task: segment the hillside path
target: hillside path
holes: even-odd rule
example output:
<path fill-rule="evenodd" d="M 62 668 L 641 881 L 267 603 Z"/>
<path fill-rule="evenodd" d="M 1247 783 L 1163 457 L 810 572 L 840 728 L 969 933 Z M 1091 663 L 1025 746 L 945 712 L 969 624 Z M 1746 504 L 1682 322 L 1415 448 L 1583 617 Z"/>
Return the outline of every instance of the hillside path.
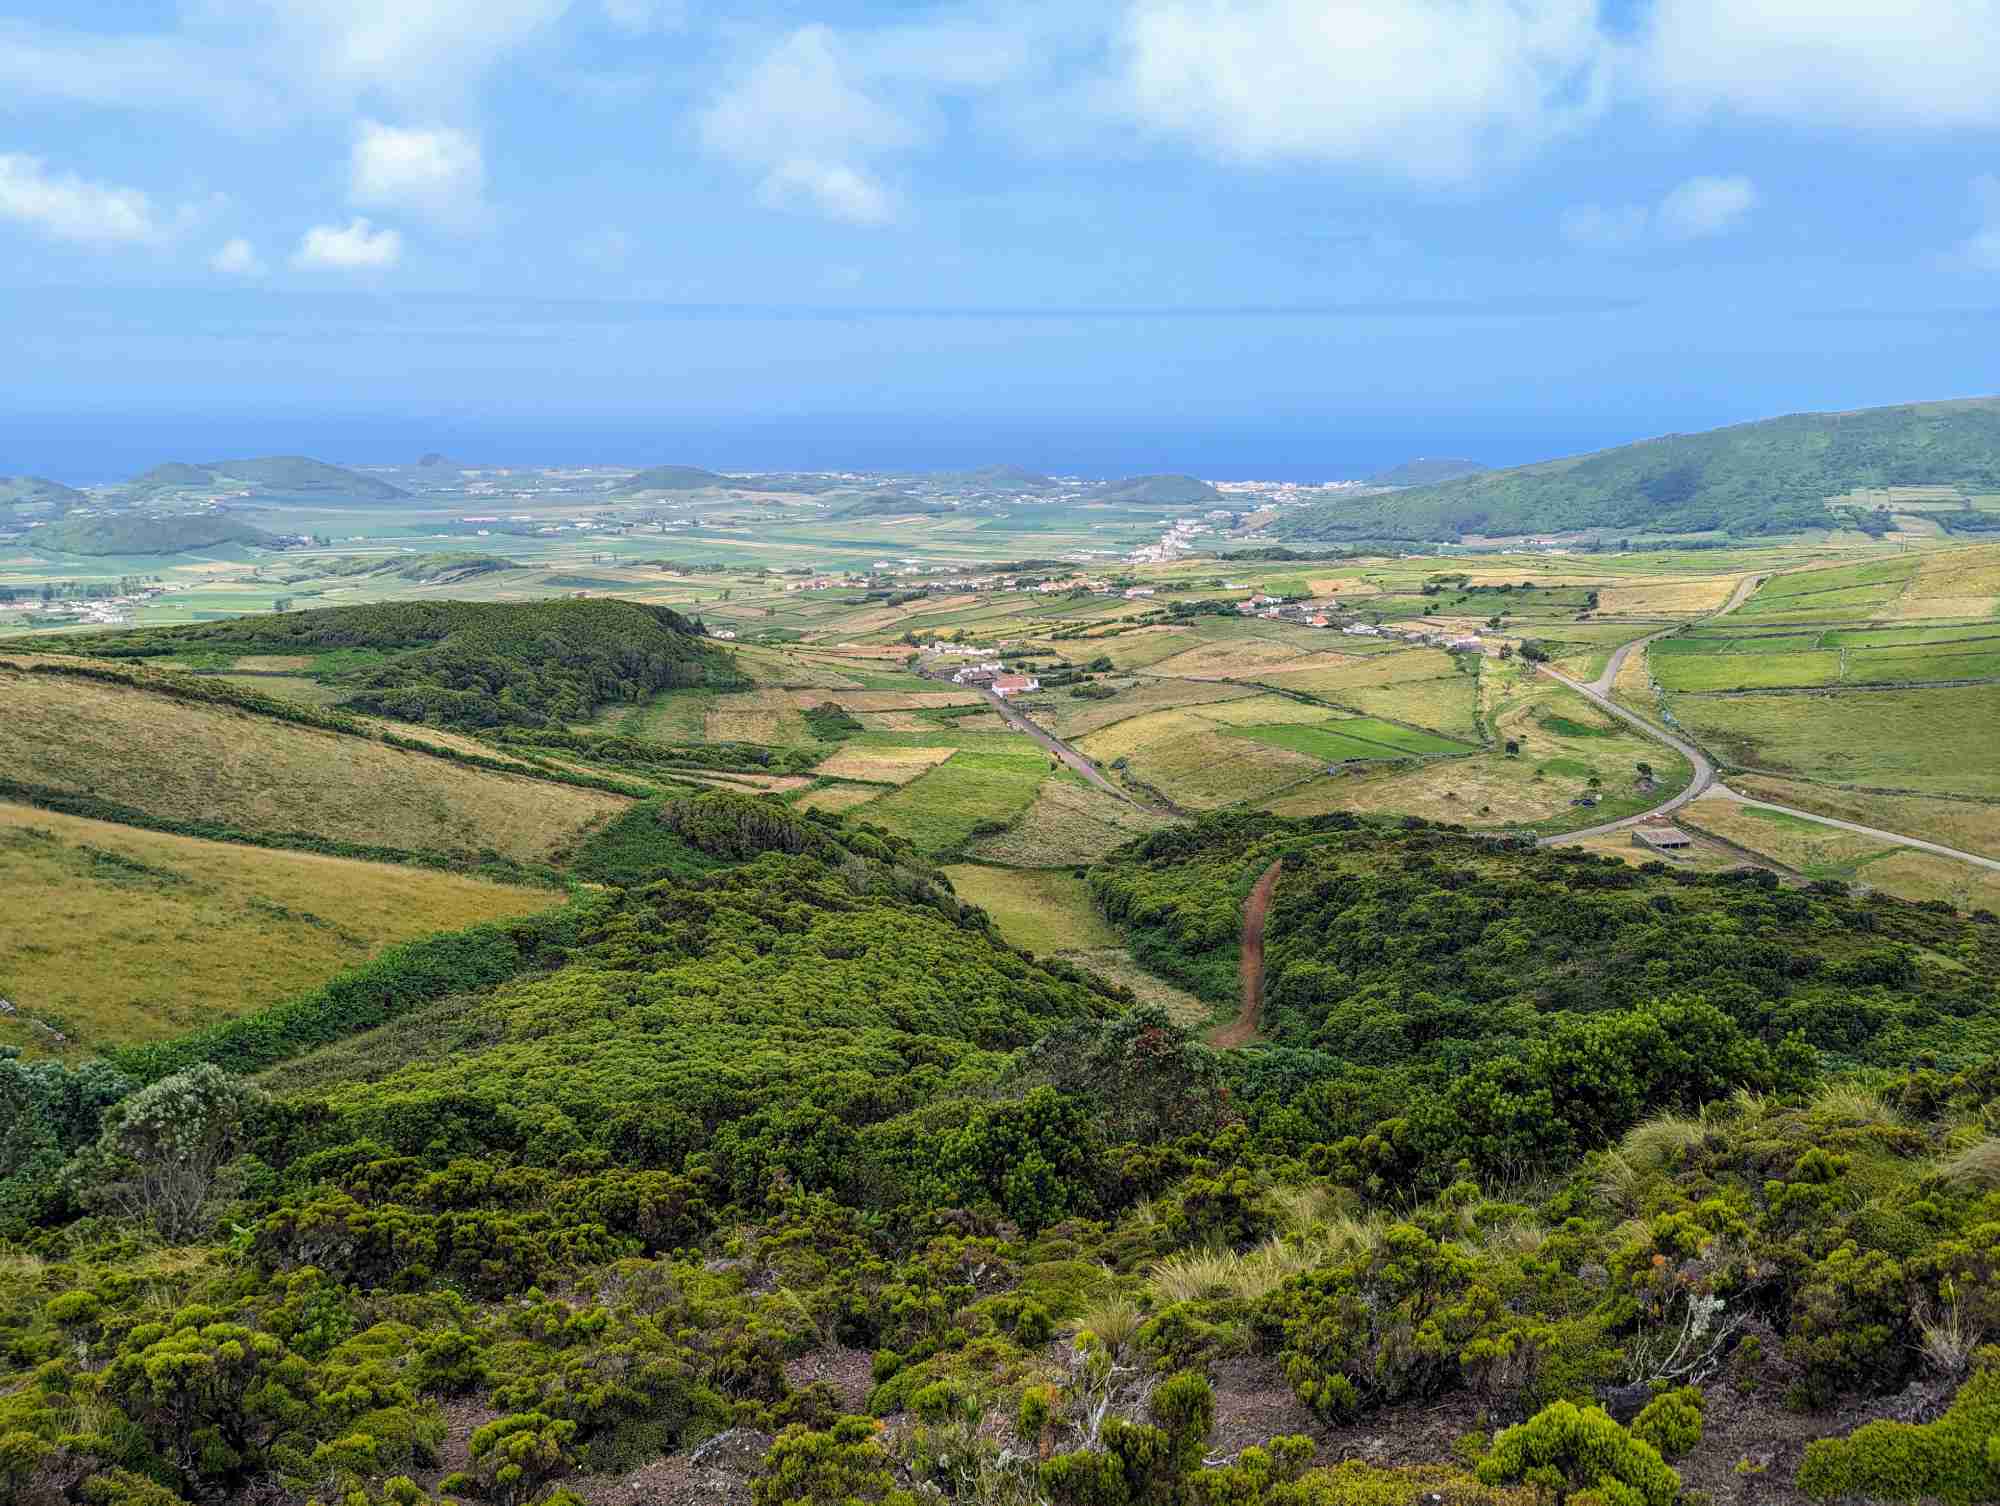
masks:
<path fill-rule="evenodd" d="M 1258 1038 L 1264 979 L 1264 930 L 1270 901 L 1283 866 L 1283 859 L 1273 862 L 1258 879 L 1245 904 L 1241 938 L 1239 972 L 1242 998 L 1238 1015 L 1234 1020 L 1210 1032 L 1207 1043 L 1218 1048 L 1240 1047 Z"/>
<path fill-rule="evenodd" d="M 1037 723 L 989 687 L 981 690 L 1005 721 L 1017 730 L 1023 732 L 1067 766 L 1097 787 L 1126 803 L 1151 811 L 1157 808 L 1140 801 L 1113 783 L 1086 757 Z"/>

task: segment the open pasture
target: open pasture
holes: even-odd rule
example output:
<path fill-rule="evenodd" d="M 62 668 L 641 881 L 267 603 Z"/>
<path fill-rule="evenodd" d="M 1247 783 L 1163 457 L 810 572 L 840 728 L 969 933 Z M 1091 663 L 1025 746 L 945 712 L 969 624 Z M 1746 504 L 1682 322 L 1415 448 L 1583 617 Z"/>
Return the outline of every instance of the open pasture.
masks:
<path fill-rule="evenodd" d="M 1869 615 L 1869 609 L 1894 601 L 1917 573 L 1920 557 L 1900 555 L 1828 567 L 1772 574 L 1734 614 L 1746 618 L 1777 616 L 1851 617 Z"/>
<path fill-rule="evenodd" d="M 1160 792 L 1184 810 L 1204 811 L 1254 802 L 1315 775 L 1323 765 L 1322 760 L 1284 748 L 1228 735 L 1227 731 L 1205 723 L 1205 729 L 1150 742 L 1124 755 L 1130 777 Z"/>
<path fill-rule="evenodd" d="M 1101 790 L 1066 769 L 1043 780 L 1029 809 L 1010 830 L 980 839 L 970 849 L 971 856 L 988 863 L 1027 868 L 1065 867 L 1090 863 L 1117 846 L 1173 822 L 1173 818 L 1144 809 Z"/>
<path fill-rule="evenodd" d="M 1734 765 L 1837 782 L 1926 791 L 2000 796 L 2000 684 L 1907 689 L 1669 697 L 1675 716 L 1714 754 Z"/>
<path fill-rule="evenodd" d="M 950 758 L 955 750 L 949 747 L 885 747 L 847 744 L 818 765 L 815 772 L 820 775 L 880 784 L 903 785 Z"/>
<path fill-rule="evenodd" d="M 1076 697 L 1058 692 L 1049 702 L 1050 711 L 1036 716 L 1062 738 L 1075 738 L 1152 711 L 1177 707 L 1213 706 L 1257 696 L 1255 689 L 1211 681 L 1184 681 L 1140 679 L 1107 700 Z"/>
<path fill-rule="evenodd" d="M 1038 750 L 997 752 L 960 749 L 913 780 L 867 806 L 865 819 L 912 841 L 923 853 L 938 856 L 959 852 L 982 825 L 1011 822 L 1024 814 L 1034 801 L 1037 788 L 1049 772 L 1048 758 Z"/>
<path fill-rule="evenodd" d="M 864 805 L 882 795 L 882 788 L 870 785 L 829 783 L 808 790 L 793 803 L 803 809 L 836 812 L 850 810 Z"/>
<path fill-rule="evenodd" d="M 315 837 L 400 850 L 473 855 L 488 850 L 524 863 L 545 861 L 567 850 L 584 829 L 629 805 L 621 796 L 475 768 L 349 736 L 102 682 L 0 670 L 0 771 L 23 783 L 94 796 L 166 821 L 209 823 L 302 839 Z"/>
<path fill-rule="evenodd" d="M 1293 722 L 1236 726 L 1227 729 L 1229 735 L 1296 752 L 1324 763 L 1393 759 L 1408 756 L 1393 748 L 1347 735 L 1331 723 L 1305 724 Z"/>
<path fill-rule="evenodd" d="M 948 866 L 943 870 L 959 898 L 986 911 L 1006 942 L 1039 955 L 1118 946 L 1122 938 L 1096 910 L 1086 883 L 1067 870 L 1030 870 L 967 863 Z"/>
<path fill-rule="evenodd" d="M 1885 830 L 1914 836 L 1988 857 L 2000 858 L 2000 802 L 1993 801 L 1866 793 L 1803 780 L 1748 773 L 1732 773 L 1728 781 L 1731 788 L 1751 798 L 1763 799 Z"/>
<path fill-rule="evenodd" d="M 719 695 L 704 713 L 704 736 L 711 742 L 740 742 L 771 746 L 796 745 L 811 741 L 811 735 L 797 704 L 797 693 L 773 688 Z"/>
<path fill-rule="evenodd" d="M 425 933 L 547 909 L 559 901 L 558 894 L 407 867 L 203 841 L 0 802 L 0 991 L 20 1012 L 0 1020 L 0 1044 L 20 1046 L 28 1055 L 73 1054 L 162 1037 L 264 1007 L 368 958 L 385 945 Z M 42 1020 L 70 1038 L 63 1043 L 25 1022 Z"/>

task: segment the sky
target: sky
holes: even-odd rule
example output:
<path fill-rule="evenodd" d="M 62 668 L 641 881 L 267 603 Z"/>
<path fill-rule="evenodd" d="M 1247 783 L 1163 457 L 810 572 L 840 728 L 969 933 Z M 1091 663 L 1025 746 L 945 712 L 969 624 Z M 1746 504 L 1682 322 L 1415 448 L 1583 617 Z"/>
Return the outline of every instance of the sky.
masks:
<path fill-rule="evenodd" d="M 100 481 L 158 461 L 276 450 L 379 463 L 434 449 L 497 463 L 694 463 L 728 468 L 954 466 L 1011 460 L 1057 471 L 1344 477 L 1428 453 L 1507 463 L 1785 412 L 2000 390 L 2000 0 L 1012 0 L 950 4 L 535 0 L 0 0 L 0 470 Z"/>

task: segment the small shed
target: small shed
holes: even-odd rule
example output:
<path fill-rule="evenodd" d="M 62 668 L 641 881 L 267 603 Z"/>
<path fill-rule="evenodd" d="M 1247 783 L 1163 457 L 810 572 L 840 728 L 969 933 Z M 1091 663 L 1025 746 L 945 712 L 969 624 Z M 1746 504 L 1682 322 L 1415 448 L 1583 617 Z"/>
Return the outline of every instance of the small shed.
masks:
<path fill-rule="evenodd" d="M 1688 848 L 1692 845 L 1692 838 L 1674 825 L 1662 823 L 1653 823 L 1636 827 L 1633 835 L 1634 845 L 1660 851 L 1675 851 Z"/>

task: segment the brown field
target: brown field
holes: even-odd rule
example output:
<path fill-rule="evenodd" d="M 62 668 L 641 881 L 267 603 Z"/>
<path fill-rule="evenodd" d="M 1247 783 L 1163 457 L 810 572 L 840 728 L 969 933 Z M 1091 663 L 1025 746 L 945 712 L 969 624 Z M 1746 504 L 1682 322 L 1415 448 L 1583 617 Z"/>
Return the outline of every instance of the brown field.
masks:
<path fill-rule="evenodd" d="M 1090 863 L 1122 843 L 1171 823 L 1173 819 L 1140 809 L 1066 773 L 1043 781 L 1034 803 L 1013 828 L 975 844 L 971 854 L 984 861 L 1024 868 L 1056 867 Z"/>
<path fill-rule="evenodd" d="M 1904 595 L 1910 598 L 1972 598 L 1990 601 L 2000 594 L 2000 544 L 1983 544 L 1965 548 L 1949 550 L 1926 556 Z M 1962 615 L 1956 612 L 1941 612 L 1933 615 Z"/>
<path fill-rule="evenodd" d="M 221 707 L 182 702 L 119 686 L 0 670 L 0 768 L 23 782 L 85 793 L 169 820 L 219 822 L 262 833 L 310 833 L 337 840 L 409 850 L 473 853 L 488 849 L 520 861 L 543 861 L 568 848 L 581 831 L 630 803 L 619 796 L 465 767 L 433 757 Z"/>
<path fill-rule="evenodd" d="M 936 730 L 938 724 L 913 712 L 891 711 L 893 712 L 854 713 L 868 731 L 919 732 Z"/>
<path fill-rule="evenodd" d="M 1726 603 L 1741 575 L 1623 584 L 1601 588 L 1598 615 L 1681 616 L 1707 614 L 1718 609 Z"/>
<path fill-rule="evenodd" d="M 1150 674 L 1185 678 L 1236 679 L 1249 678 L 1260 669 L 1298 660 L 1303 656 L 1295 645 L 1256 639 L 1240 639 L 1202 644 L 1150 665 Z"/>
<path fill-rule="evenodd" d="M 366 959 L 386 944 L 426 933 L 546 909 L 561 901 L 554 891 L 503 885 L 423 870 L 180 837 L 0 803 L 0 987 L 21 1015 L 0 1020 L 0 1044 L 17 1044 L 30 1054 L 78 1054 L 113 1044 L 153 1039 L 267 1006 Z M 24 1016 L 47 1020 L 71 1038 L 64 1044 L 25 1023 Z"/>
<path fill-rule="evenodd" d="M 314 661 L 310 655 L 249 655 L 237 658 L 230 668 L 241 673 L 290 673 L 310 669 Z"/>
<path fill-rule="evenodd" d="M 851 713 L 909 711 L 922 709 L 979 704 L 984 698 L 976 688 L 955 688 L 934 691 L 905 692 L 893 691 L 843 691 L 821 692 L 809 690 L 792 692 L 793 701 L 802 710 L 830 702 Z"/>
<path fill-rule="evenodd" d="M 1211 682 L 1142 679 L 1109 700 L 1094 700 L 1057 694 L 1051 713 L 1045 714 L 1057 734 L 1068 739 L 1081 736 L 1149 711 L 1185 706 L 1215 704 L 1256 695 L 1253 689 Z"/>
<path fill-rule="evenodd" d="M 706 712 L 703 733 L 708 741 L 732 741 L 767 745 L 792 745 L 808 741 L 811 735 L 796 705 L 797 693 L 770 688 L 721 696 Z"/>
<path fill-rule="evenodd" d="M 828 776 L 886 784 L 902 785 L 952 756 L 954 749 L 949 747 L 844 747 L 817 766 L 817 773 Z"/>
<path fill-rule="evenodd" d="M 1985 856 L 2000 858 L 2000 803 L 1905 796 L 1863 794 L 1802 781 L 1752 774 L 1731 774 L 1728 786 L 1745 795 L 1928 840 Z"/>
<path fill-rule="evenodd" d="M 806 792 L 795 803 L 802 808 L 837 812 L 863 805 L 885 793 L 881 788 L 865 785 L 829 785 Z"/>

